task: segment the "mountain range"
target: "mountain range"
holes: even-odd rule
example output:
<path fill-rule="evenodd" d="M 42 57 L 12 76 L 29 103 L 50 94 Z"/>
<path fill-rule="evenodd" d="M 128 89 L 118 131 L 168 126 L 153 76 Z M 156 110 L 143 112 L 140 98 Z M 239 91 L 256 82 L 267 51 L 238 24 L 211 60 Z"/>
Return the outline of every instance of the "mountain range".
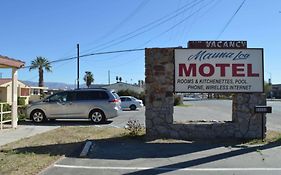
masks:
<path fill-rule="evenodd" d="M 76 85 L 72 84 L 63 83 L 57 82 L 44 82 L 44 86 L 49 88 L 50 89 L 72 89 L 76 88 Z M 36 86 L 34 87 L 38 86 L 38 82 L 28 81 L 21 81 L 25 84 L 29 86 Z M 87 85 L 83 84 L 79 86 L 82 88 L 87 87 L 85 86 Z"/>

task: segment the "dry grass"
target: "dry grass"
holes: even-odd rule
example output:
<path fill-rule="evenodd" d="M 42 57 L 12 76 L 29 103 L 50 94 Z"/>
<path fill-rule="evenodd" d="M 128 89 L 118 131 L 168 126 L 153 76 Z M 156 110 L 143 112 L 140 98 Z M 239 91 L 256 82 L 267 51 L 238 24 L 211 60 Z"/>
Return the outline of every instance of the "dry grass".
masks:
<path fill-rule="evenodd" d="M 15 142 L 0 147 L 0 174 L 23 175 L 37 174 L 38 173 L 63 156 L 72 157 L 76 157 L 81 149 L 85 140 L 89 140 L 116 139 L 120 141 L 121 138 L 124 142 L 132 140 L 128 133 L 125 129 L 120 129 L 107 127 L 99 128 L 88 126 L 90 127 L 82 127 L 66 126 L 68 127 L 63 127 L 41 134 Z M 264 143 L 260 140 L 253 140 L 245 144 L 264 144 L 268 143 L 281 141 L 281 133 L 276 132 L 272 131 L 268 131 L 267 136 Z M 162 143 L 172 143 L 187 142 L 185 141 L 169 139 L 160 139 L 153 142 Z M 145 134 L 143 130 L 136 138 L 144 141 L 144 136 Z"/>
<path fill-rule="evenodd" d="M 62 127 L 55 130 L 51 131 L 28 138 L 15 142 L 0 147 L 0 174 L 10 174 L 15 175 L 32 174 L 36 174 L 63 156 L 76 156 L 78 151 L 80 151 L 83 144 L 85 140 L 98 139 L 102 139 L 115 137 L 119 137 L 123 135 L 125 131 L 123 129 L 109 128 L 83 127 Z"/>
<path fill-rule="evenodd" d="M 276 131 L 273 131 L 269 130 L 268 132 L 267 130 L 266 137 L 264 140 L 258 139 L 251 140 L 245 143 L 247 146 L 247 144 L 249 145 L 262 144 L 266 144 L 276 142 L 280 142 L 281 140 L 281 133 Z"/>

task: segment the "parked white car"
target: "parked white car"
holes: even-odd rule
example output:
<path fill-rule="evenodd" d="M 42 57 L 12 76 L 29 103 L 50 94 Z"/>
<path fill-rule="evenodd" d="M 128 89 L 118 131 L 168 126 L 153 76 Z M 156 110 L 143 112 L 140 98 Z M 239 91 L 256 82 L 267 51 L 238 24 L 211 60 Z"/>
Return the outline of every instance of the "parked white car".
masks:
<path fill-rule="evenodd" d="M 121 108 L 124 109 L 137 110 L 135 109 L 139 108 L 143 107 L 143 101 L 134 97 L 130 96 L 120 96 L 121 104 Z"/>

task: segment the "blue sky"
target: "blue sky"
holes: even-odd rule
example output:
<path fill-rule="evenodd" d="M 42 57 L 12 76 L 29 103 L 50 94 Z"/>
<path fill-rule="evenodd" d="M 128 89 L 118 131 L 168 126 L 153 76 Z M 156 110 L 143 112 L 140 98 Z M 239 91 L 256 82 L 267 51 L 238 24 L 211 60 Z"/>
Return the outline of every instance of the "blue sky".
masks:
<path fill-rule="evenodd" d="M 281 0 L 266 1 L 262 0 L 246 0 L 242 7 L 229 25 L 225 28 L 228 21 L 244 0 L 227 1 L 219 0 L 91 0 L 80 1 L 76 0 L 30 0 L 26 1 L 18 0 L 1 0 L 0 4 L 1 8 L 0 50 L 0 54 L 24 61 L 26 66 L 30 65 L 30 62 L 38 56 L 46 57 L 49 61 L 76 56 L 76 43 L 80 44 L 81 55 L 90 53 L 132 49 L 154 47 L 165 47 L 186 46 L 189 40 L 248 40 L 248 47 L 264 48 L 265 77 L 266 81 L 271 75 L 273 83 L 281 83 L 280 53 L 281 29 Z M 80 67 L 80 84 L 85 71 L 90 71 L 94 74 L 95 84 L 108 83 L 108 72 L 110 69 L 111 82 L 115 82 L 115 77 L 120 75 L 125 82 L 134 83 L 140 80 L 144 80 L 144 51 L 133 52 L 101 55 L 81 58 Z M 43 74 L 46 82 L 62 82 L 74 84 L 76 79 L 76 59 L 53 64 L 53 72 Z M 19 80 L 38 81 L 38 74 L 37 70 L 20 69 L 19 74 Z M 10 77 L 11 70 L 0 70 L 3 77 Z"/>

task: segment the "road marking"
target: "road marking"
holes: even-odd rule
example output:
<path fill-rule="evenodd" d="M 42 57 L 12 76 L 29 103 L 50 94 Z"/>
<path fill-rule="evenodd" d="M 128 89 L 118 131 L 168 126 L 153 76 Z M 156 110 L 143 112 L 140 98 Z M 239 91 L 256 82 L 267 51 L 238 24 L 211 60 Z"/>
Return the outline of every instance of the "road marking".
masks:
<path fill-rule="evenodd" d="M 86 157 L 87 153 L 88 155 L 89 150 L 92 145 L 92 142 L 91 141 L 87 141 L 85 144 L 84 148 L 83 149 L 80 154 L 80 157 Z"/>
<path fill-rule="evenodd" d="M 81 169 L 91 169 L 102 170 L 106 169 L 111 170 L 149 170 L 168 171 L 177 171 L 175 170 L 182 171 L 281 171 L 281 168 L 166 168 L 148 167 L 103 167 L 85 166 L 81 166 L 65 165 L 55 164 L 54 167 L 64 168 Z"/>

